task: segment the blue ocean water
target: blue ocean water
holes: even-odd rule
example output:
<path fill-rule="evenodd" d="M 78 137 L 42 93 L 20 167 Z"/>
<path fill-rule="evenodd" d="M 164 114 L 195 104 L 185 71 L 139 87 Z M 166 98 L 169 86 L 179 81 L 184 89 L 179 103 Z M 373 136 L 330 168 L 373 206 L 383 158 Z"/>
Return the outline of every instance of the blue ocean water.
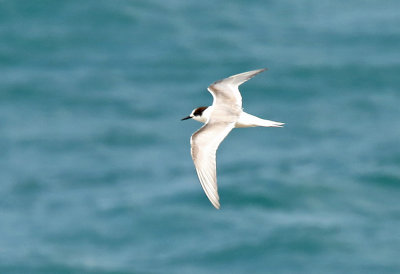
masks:
<path fill-rule="evenodd" d="M 0 273 L 400 273 L 400 121 L 400 1 L 376 1 L 274 0 L 270 1 L 130 1 L 126 0 L 108 1 L 41 1 L 3 0 L 0 5 Z M 210 83 L 230 75 L 263 67 L 270 68 L 241 87 L 245 111 L 261 117 L 286 123 L 284 128 L 235 129 L 222 144 L 218 152 L 218 174 L 221 210 L 212 207 L 200 186 L 191 160 L 189 137 L 201 125 L 194 121 L 180 122 L 195 107 L 212 104 L 212 97 L 205 89 Z"/>

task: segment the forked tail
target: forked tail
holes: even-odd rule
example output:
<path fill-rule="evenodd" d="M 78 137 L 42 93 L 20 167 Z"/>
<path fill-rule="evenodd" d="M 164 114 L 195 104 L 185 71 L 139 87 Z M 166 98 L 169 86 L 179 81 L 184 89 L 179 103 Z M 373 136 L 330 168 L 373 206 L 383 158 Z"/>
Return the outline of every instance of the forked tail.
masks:
<path fill-rule="evenodd" d="M 241 127 L 255 127 L 259 126 L 264 127 L 283 127 L 284 123 L 268 120 L 262 119 L 244 112 L 243 111 L 240 117 L 235 126 L 236 127 L 240 128 Z"/>
<path fill-rule="evenodd" d="M 257 126 L 270 127 L 283 127 L 285 123 L 278 122 L 269 120 L 259 119 L 262 120 L 260 124 Z"/>

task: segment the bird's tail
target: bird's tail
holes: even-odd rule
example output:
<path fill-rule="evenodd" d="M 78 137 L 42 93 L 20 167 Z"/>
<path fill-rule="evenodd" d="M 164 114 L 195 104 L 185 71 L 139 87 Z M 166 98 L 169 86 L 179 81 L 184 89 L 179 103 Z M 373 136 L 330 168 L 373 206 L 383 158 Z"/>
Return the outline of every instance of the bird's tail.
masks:
<path fill-rule="evenodd" d="M 283 127 L 285 123 L 278 122 L 269 120 L 259 119 L 261 120 L 257 122 L 258 126 L 267 127 Z"/>
<path fill-rule="evenodd" d="M 262 119 L 244 112 L 242 112 L 235 126 L 235 127 L 239 128 L 244 127 L 255 127 L 259 126 L 264 127 L 283 127 L 284 123 L 268 120 Z"/>

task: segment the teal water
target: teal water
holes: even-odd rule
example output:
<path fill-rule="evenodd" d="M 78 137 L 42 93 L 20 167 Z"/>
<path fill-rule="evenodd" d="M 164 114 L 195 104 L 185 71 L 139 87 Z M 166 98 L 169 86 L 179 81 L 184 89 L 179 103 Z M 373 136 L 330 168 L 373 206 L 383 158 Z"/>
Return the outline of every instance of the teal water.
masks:
<path fill-rule="evenodd" d="M 400 121 L 400 1 L 327 1 L 323 0 L 277 1 L 43 1 L 0 1 L 0 273 L 400 273 Z M 241 87 L 245 110 L 261 117 L 287 123 L 283 129 L 258 128 L 234 130 L 219 148 L 218 171 L 221 211 L 214 210 L 200 187 L 190 156 L 189 136 L 201 126 L 195 121 L 179 121 L 195 107 L 211 104 L 212 98 L 205 88 L 212 82 L 230 75 L 263 67 L 270 68 Z"/>

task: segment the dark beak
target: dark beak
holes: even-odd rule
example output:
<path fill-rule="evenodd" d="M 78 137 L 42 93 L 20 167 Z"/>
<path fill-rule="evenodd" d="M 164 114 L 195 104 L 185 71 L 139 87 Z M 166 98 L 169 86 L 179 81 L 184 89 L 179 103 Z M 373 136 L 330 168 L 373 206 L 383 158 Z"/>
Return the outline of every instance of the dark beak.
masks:
<path fill-rule="evenodd" d="M 187 116 L 187 117 L 181 119 L 181 121 L 193 118 L 191 116 Z"/>

